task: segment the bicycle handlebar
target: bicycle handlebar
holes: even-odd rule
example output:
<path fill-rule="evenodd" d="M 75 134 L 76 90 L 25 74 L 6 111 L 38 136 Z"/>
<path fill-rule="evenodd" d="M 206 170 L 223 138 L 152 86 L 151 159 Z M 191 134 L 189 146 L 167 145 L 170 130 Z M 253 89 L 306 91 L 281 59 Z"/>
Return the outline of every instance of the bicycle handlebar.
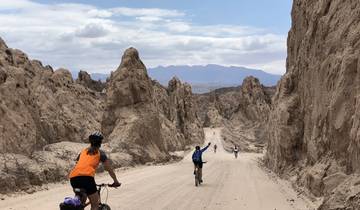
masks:
<path fill-rule="evenodd" d="M 119 186 L 114 186 L 114 184 L 107 184 L 103 183 L 101 184 L 96 184 L 96 186 L 101 187 L 109 187 L 116 188 L 121 186 L 121 182 Z"/>

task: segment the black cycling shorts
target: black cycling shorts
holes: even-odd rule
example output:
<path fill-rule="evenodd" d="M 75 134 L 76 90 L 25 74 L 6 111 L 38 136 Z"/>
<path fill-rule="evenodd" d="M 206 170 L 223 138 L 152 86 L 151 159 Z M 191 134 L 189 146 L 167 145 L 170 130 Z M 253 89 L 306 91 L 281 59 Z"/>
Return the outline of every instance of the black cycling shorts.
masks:
<path fill-rule="evenodd" d="M 193 161 L 194 165 L 199 168 L 203 168 L 203 162 L 201 161 L 202 162 L 197 161 Z"/>
<path fill-rule="evenodd" d="M 96 182 L 95 181 L 94 177 L 88 176 L 77 176 L 79 177 L 74 177 L 70 179 L 71 186 L 74 188 L 77 188 L 84 189 L 87 195 L 91 195 L 97 192 Z"/>

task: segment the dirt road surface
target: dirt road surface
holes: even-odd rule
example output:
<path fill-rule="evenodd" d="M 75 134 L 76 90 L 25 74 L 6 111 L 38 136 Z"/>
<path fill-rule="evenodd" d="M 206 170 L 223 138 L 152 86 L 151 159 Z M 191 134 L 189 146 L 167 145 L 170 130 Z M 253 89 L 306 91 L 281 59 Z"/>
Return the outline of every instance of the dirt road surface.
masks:
<path fill-rule="evenodd" d="M 221 129 L 206 129 L 206 142 L 212 142 L 211 146 L 204 154 L 203 160 L 208 162 L 204 164 L 203 175 L 204 184 L 199 187 L 195 187 L 194 182 L 193 167 L 190 153 L 180 162 L 168 165 L 142 167 L 118 172 L 118 178 L 124 185 L 119 189 L 109 189 L 109 196 L 107 202 L 114 210 L 198 210 L 202 209 L 215 210 L 309 210 L 314 208 L 310 202 L 302 198 L 298 198 L 296 194 L 288 185 L 275 180 L 259 167 L 257 162 L 261 154 L 240 154 L 236 160 L 234 155 L 223 150 L 220 134 Z M 57 184 L 49 186 L 49 190 L 40 191 L 33 194 L 8 197 L 0 201 L 0 209 L 11 210 L 58 210 L 58 205 L 66 196 L 73 195 L 69 184 Z M 112 182 L 107 174 L 97 176 L 97 182 Z M 214 143 L 218 146 L 217 153 L 212 152 Z M 106 198 L 106 190 L 102 195 L 104 201 Z"/>

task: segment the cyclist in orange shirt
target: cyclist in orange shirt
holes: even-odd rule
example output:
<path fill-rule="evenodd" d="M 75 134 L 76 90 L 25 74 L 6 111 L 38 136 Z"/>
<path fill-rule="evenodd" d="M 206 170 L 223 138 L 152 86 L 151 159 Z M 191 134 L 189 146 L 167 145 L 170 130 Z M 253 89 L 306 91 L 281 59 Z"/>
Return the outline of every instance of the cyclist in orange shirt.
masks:
<path fill-rule="evenodd" d="M 121 185 L 117 179 L 116 174 L 111 166 L 110 161 L 107 157 L 105 153 L 100 149 L 103 138 L 103 135 L 99 132 L 95 132 L 89 136 L 90 147 L 83 149 L 79 155 L 77 159 L 77 163 L 70 173 L 69 177 L 72 188 L 79 188 L 85 190 L 91 204 L 91 210 L 98 210 L 99 204 L 99 195 L 97 191 L 96 183 L 94 178 L 96 169 L 101 161 L 105 169 L 110 175 L 114 182 L 112 185 L 114 187 L 118 187 Z"/>

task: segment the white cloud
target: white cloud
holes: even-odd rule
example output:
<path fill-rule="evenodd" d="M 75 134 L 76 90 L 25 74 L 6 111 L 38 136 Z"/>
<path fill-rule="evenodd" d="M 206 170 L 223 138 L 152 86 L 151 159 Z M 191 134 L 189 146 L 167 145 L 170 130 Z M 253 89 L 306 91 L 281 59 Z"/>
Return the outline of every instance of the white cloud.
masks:
<path fill-rule="evenodd" d="M 148 22 L 155 22 L 163 20 L 162 18 L 155 16 L 139 16 L 141 17 L 136 17 L 136 19 L 141 21 Z"/>
<path fill-rule="evenodd" d="M 192 27 L 188 24 L 184 22 L 174 22 L 176 21 L 168 23 L 167 22 L 166 27 L 170 30 L 168 31 L 177 32 L 186 32 L 190 30 L 191 28 Z"/>
<path fill-rule="evenodd" d="M 29 8 L 30 7 L 36 6 L 39 4 L 26 0 L 2 0 L 0 4 L 0 10 L 15 9 Z"/>
<path fill-rule="evenodd" d="M 257 69 L 261 69 L 267 72 L 274 74 L 279 74 L 281 75 L 285 73 L 286 69 L 286 60 L 285 59 L 281 60 L 277 60 L 266 63 L 261 64 L 252 64 L 248 66 Z"/>
<path fill-rule="evenodd" d="M 262 29 L 245 26 L 221 25 L 198 25 L 187 21 L 187 14 L 177 10 L 130 8 L 121 7 L 106 9 L 101 9 L 91 5 L 79 4 L 45 4 L 35 3 L 29 0 L 21 0 L 15 1 L 5 0 L 0 2 L 0 11 L 4 10 L 7 12 L 0 12 L 0 36 L 7 41 L 8 46 L 21 49 L 31 56 L 55 67 L 65 67 L 74 71 L 84 69 L 93 72 L 108 72 L 115 69 L 118 65 L 123 52 L 128 46 L 133 46 L 138 49 L 143 60 L 148 66 L 188 64 L 193 65 L 213 63 L 224 65 L 250 66 L 263 69 L 273 73 L 283 73 L 285 68 L 284 62 L 286 54 L 286 35 L 271 34 Z"/>
<path fill-rule="evenodd" d="M 140 17 L 146 16 L 147 17 L 180 17 L 185 15 L 185 13 L 180 12 L 176 10 L 169 10 L 154 8 L 133 8 L 120 7 L 116 8 L 113 8 L 109 10 L 116 15 L 118 15 Z"/>
<path fill-rule="evenodd" d="M 88 11 L 88 14 L 91 16 L 102 18 L 110 18 L 113 14 L 112 12 L 107 10 L 92 9 Z"/>
<path fill-rule="evenodd" d="M 82 27 L 76 31 L 76 35 L 80 37 L 91 38 L 97 38 L 106 36 L 109 32 L 103 25 L 94 23 L 90 23 Z"/>

